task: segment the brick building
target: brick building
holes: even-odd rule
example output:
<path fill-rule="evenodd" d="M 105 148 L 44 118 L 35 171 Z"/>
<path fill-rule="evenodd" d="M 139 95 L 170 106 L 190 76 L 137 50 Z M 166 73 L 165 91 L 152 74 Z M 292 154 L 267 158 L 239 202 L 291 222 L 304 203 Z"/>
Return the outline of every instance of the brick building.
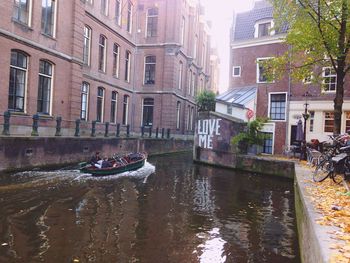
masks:
<path fill-rule="evenodd" d="M 75 125 L 75 120 L 80 120 L 82 135 L 90 133 L 91 121 L 96 121 L 97 129 L 103 129 L 106 122 L 110 123 L 110 130 L 114 131 L 117 123 L 121 124 L 122 129 L 129 125 L 132 132 L 140 132 L 140 126 L 166 128 L 170 128 L 173 134 L 183 135 L 193 133 L 196 108 L 195 97 L 198 91 L 210 88 L 210 41 L 208 24 L 204 19 L 203 9 L 198 1 L 134 0 L 99 1 L 93 0 L 80 1 L 56 0 L 39 1 L 27 0 L 23 1 L 6 1 L 2 4 L 0 26 L 0 83 L 1 87 L 0 112 L 11 111 L 11 135 L 30 135 L 33 114 L 39 114 L 40 135 L 53 135 L 56 123 L 56 117 L 62 117 L 63 135 L 70 134 Z M 1 115 L 0 126 L 3 122 L 3 115 Z"/>
<path fill-rule="evenodd" d="M 235 90 L 239 89 L 243 91 L 248 88 L 255 87 L 257 91 L 254 105 L 242 105 L 254 111 L 255 115 L 270 118 L 263 131 L 267 135 L 264 147 L 264 153 L 281 153 L 285 147 L 294 143 L 296 139 L 296 126 L 305 109 L 305 104 L 307 100 L 310 117 L 306 124 L 307 129 L 306 136 L 307 142 L 316 137 L 319 141 L 327 140 L 327 136 L 333 133 L 333 101 L 335 94 L 335 78 L 333 73 L 323 67 L 323 82 L 319 84 L 314 84 L 310 82 L 293 82 L 287 73 L 279 80 L 268 82 L 263 74 L 264 68 L 259 62 L 283 54 L 289 48 L 283 41 L 287 31 L 287 27 L 278 32 L 274 31 L 273 8 L 266 0 L 256 1 L 253 9 L 246 12 L 234 14 L 231 33 L 230 78 L 230 87 Z M 342 127 L 343 133 L 350 128 L 350 112 L 349 90 L 345 88 L 343 123 Z M 223 97 L 229 97 L 230 92 L 235 95 L 236 91 L 228 91 Z"/>

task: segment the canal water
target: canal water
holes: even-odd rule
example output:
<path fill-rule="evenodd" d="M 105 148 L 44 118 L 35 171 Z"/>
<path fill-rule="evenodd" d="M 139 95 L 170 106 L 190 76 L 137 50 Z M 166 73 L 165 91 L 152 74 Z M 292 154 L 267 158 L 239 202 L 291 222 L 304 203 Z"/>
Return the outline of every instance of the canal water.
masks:
<path fill-rule="evenodd" d="M 132 173 L 100 178 L 95 178 L 70 168 L 54 171 L 32 171 L 0 176 L 0 262 L 48 262 L 52 263 L 73 262 L 129 262 L 176 263 L 199 262 L 203 263 L 244 262 L 259 262 L 279 263 L 300 262 L 295 220 L 293 182 L 264 176 L 194 164 L 190 154 L 178 154 L 151 158 L 141 170 Z"/>

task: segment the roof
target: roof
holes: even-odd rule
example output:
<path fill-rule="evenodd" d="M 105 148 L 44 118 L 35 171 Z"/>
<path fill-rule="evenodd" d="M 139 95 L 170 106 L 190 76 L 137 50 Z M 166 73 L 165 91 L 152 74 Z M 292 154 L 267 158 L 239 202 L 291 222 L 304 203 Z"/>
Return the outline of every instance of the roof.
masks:
<path fill-rule="evenodd" d="M 233 41 L 245 40 L 250 39 L 254 39 L 254 27 L 257 21 L 264 19 L 273 19 L 273 7 L 268 1 L 263 0 L 261 1 L 257 1 L 254 6 L 252 10 L 245 12 L 241 13 L 237 13 L 234 23 L 233 34 Z M 281 33 L 285 33 L 287 30 L 287 26 L 283 26 L 283 27 L 280 31 L 275 34 Z"/>
<path fill-rule="evenodd" d="M 219 102 L 223 102 L 227 104 L 232 104 L 232 105 L 244 107 L 244 106 L 256 97 L 257 90 L 257 86 L 248 86 L 244 87 L 231 89 L 220 95 L 216 96 L 216 100 Z"/>

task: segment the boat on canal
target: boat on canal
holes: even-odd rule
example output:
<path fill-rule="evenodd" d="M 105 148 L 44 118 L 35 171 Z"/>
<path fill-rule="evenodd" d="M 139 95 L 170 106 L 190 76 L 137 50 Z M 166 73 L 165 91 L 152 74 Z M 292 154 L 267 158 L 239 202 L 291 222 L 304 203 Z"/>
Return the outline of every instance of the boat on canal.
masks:
<path fill-rule="evenodd" d="M 81 169 L 79 169 L 81 173 L 88 173 L 94 176 L 102 176 L 113 175 L 130 171 L 136 170 L 144 166 L 147 158 L 147 154 L 145 153 L 134 152 L 120 156 L 121 155 L 115 155 L 107 161 L 110 163 L 110 167 L 101 168 L 97 168 L 96 166 L 92 164 L 87 162 L 83 162 L 79 164 Z"/>

